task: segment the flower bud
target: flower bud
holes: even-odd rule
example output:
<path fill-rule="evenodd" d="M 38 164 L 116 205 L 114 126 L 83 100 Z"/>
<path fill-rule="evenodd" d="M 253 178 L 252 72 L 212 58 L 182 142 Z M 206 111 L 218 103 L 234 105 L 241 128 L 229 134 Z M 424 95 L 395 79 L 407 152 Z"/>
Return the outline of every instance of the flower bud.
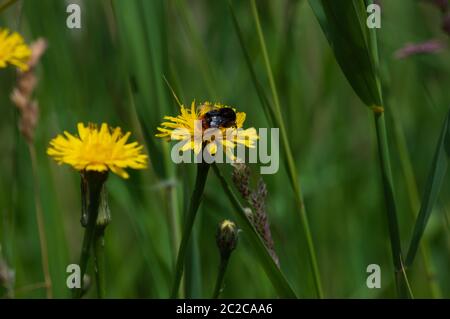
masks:
<path fill-rule="evenodd" d="M 104 229 L 111 221 L 111 215 L 108 203 L 108 194 L 105 183 L 102 187 L 100 194 L 100 202 L 98 215 L 96 223 L 96 227 L 98 228 L 102 228 Z"/>
<path fill-rule="evenodd" d="M 236 248 L 238 240 L 238 228 L 234 222 L 228 220 L 224 220 L 219 224 L 216 237 L 216 241 L 222 258 L 229 258 L 232 251 Z"/>

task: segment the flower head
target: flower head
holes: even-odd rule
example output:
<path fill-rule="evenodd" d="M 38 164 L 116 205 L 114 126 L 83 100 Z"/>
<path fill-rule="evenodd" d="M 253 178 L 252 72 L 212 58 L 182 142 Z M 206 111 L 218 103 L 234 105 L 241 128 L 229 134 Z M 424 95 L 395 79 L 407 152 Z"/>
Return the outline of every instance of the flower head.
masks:
<path fill-rule="evenodd" d="M 126 144 L 131 132 L 124 134 L 120 128 L 109 128 L 107 124 L 103 123 L 99 129 L 93 124 L 86 126 L 82 123 L 78 123 L 78 137 L 66 132 L 50 141 L 50 145 L 47 150 L 47 154 L 52 157 L 60 164 L 69 164 L 79 171 L 92 171 L 105 172 L 109 170 L 123 178 L 129 178 L 128 173 L 124 170 L 125 168 L 142 169 L 147 168 L 148 156 L 142 153 L 143 146 L 141 146 L 136 142 Z"/>
<path fill-rule="evenodd" d="M 190 108 L 180 105 L 180 115 L 175 117 L 169 116 L 164 117 L 165 120 L 158 129 L 159 133 L 155 136 L 172 140 L 184 141 L 184 143 L 180 150 L 183 151 L 193 150 L 196 155 L 205 147 L 209 154 L 214 155 L 220 147 L 222 148 L 230 159 L 237 160 L 233 153 L 233 149 L 239 144 L 249 148 L 255 147 L 255 141 L 259 138 L 255 128 L 242 129 L 246 118 L 245 112 L 238 112 L 233 108 L 221 104 L 206 102 L 198 105 L 193 101 Z M 233 125 L 208 127 L 205 123 L 205 119 L 209 112 L 226 108 L 236 115 L 233 119 Z M 199 139 L 196 133 L 200 133 Z"/>
<path fill-rule="evenodd" d="M 28 61 L 31 55 L 31 51 L 29 47 L 25 44 L 24 40 L 21 35 L 15 32 L 11 33 L 6 29 L 0 29 L 0 68 L 4 68 L 8 66 L 8 64 L 13 65 L 19 68 L 19 70 L 24 71 L 28 70 Z"/>
<path fill-rule="evenodd" d="M 445 45 L 442 41 L 432 39 L 421 43 L 409 43 L 395 52 L 395 57 L 398 59 L 404 59 L 414 55 L 423 54 L 435 54 L 440 52 L 445 49 Z"/>

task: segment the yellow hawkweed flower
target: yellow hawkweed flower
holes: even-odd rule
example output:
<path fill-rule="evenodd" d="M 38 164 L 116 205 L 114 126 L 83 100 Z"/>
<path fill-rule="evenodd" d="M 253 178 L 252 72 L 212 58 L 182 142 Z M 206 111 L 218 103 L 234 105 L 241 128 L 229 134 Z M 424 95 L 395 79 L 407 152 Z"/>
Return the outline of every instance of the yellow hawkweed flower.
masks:
<path fill-rule="evenodd" d="M 29 67 L 27 63 L 31 55 L 31 51 L 29 47 L 25 43 L 23 37 L 19 34 L 15 32 L 11 33 L 6 29 L 0 29 L 0 68 L 4 68 L 8 66 L 8 64 L 18 67 L 20 71 L 27 71 Z"/>
<path fill-rule="evenodd" d="M 47 150 L 47 154 L 52 157 L 60 164 L 69 164 L 79 171 L 92 171 L 105 172 L 109 170 L 125 179 L 129 177 L 128 173 L 123 169 L 128 167 L 134 169 L 143 169 L 147 167 L 148 156 L 142 153 L 143 147 L 136 142 L 126 144 L 131 133 L 122 134 L 122 130 L 118 127 L 113 129 L 108 127 L 106 123 L 102 124 L 99 131 L 93 123 L 85 127 L 83 123 L 78 123 L 78 137 L 66 132 L 62 135 L 59 135 L 50 141 L 50 145 Z"/>
<path fill-rule="evenodd" d="M 255 141 L 259 138 L 255 128 L 243 129 L 243 125 L 247 115 L 243 112 L 237 112 L 232 108 L 236 115 L 235 124 L 231 127 L 216 127 L 212 129 L 205 126 L 203 121 L 207 113 L 213 110 L 218 110 L 222 108 L 231 108 L 221 104 L 206 102 L 197 106 L 194 100 L 189 109 L 181 104 L 180 109 L 181 114 L 175 117 L 169 116 L 163 118 L 168 121 L 162 123 L 158 129 L 159 133 L 155 136 L 172 140 L 184 141 L 184 145 L 179 150 L 184 151 L 193 150 L 196 155 L 200 153 L 204 146 L 210 155 L 214 155 L 217 151 L 218 147 L 221 146 L 227 156 L 233 160 L 237 159 L 233 153 L 233 149 L 239 144 L 243 145 L 249 148 L 255 147 Z M 196 138 L 195 133 L 200 131 L 202 137 Z M 216 129 L 220 129 L 222 134 L 215 134 Z"/>

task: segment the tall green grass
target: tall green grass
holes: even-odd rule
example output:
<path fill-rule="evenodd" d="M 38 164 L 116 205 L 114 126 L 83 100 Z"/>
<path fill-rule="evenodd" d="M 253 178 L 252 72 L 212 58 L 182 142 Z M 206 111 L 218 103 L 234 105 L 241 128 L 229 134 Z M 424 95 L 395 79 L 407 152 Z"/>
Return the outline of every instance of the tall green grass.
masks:
<path fill-rule="evenodd" d="M 379 58 L 378 47 L 375 29 L 369 29 L 366 24 L 367 17 L 366 6 L 374 1 L 361 1 L 352 2 L 338 1 L 334 2 L 320 1 L 321 2 L 309 1 L 334 51 L 336 58 L 349 82 L 352 86 L 355 92 L 367 106 L 371 108 L 374 114 L 380 165 L 381 169 L 392 252 L 398 293 L 402 297 L 414 297 L 406 274 L 405 263 L 402 252 L 393 179 L 392 177 L 391 164 L 384 114 L 384 104 L 380 81 Z M 436 153 L 433 160 L 431 172 L 426 187 L 406 260 L 406 266 L 411 266 L 428 219 L 441 187 L 442 181 L 446 174 L 448 151 L 445 147 L 448 133 L 448 120 L 446 120 L 437 147 Z"/>
<path fill-rule="evenodd" d="M 280 171 L 276 175 L 263 176 L 268 188 L 267 209 L 281 269 L 276 268 L 244 218 L 240 202 L 233 199 L 235 190 L 221 180 L 229 181 L 232 168 L 221 164 L 219 174 L 210 171 L 189 246 L 180 296 L 211 297 L 220 260 L 214 239 L 218 222 L 227 218 L 234 220 L 243 229 L 238 247 L 229 261 L 222 298 L 311 297 L 317 297 L 320 285 L 325 297 L 390 298 L 396 296 L 391 241 L 402 248 L 409 283 L 415 298 L 434 297 L 423 258 L 414 258 L 416 249 L 425 238 L 434 281 L 439 285 L 442 297 L 450 297 L 450 233 L 446 223 L 449 217 L 448 174 L 444 175 L 447 156 L 444 119 L 448 119 L 449 101 L 445 86 L 449 79 L 448 50 L 436 55 L 396 60 L 392 54 L 406 42 L 444 36 L 436 23 L 440 14 L 431 6 L 406 0 L 384 1 L 382 27 L 377 33 L 379 65 L 389 71 L 373 78 L 372 73 L 378 74 L 370 34 L 364 35 L 364 50 L 356 54 L 349 45 L 343 48 L 345 36 L 330 50 L 328 38 L 323 32 L 326 9 L 319 14 L 305 1 L 231 1 L 235 17 L 229 12 L 229 1 L 138 0 L 120 1 L 91 0 L 82 2 L 82 30 L 68 30 L 65 25 L 65 3 L 57 0 L 17 0 L 0 12 L 0 25 L 21 32 L 29 43 L 40 36 L 47 38 L 50 46 L 38 69 L 40 81 L 35 96 L 40 105 L 40 118 L 36 136 L 37 188 L 33 183 L 29 152 L 17 129 L 18 115 L 8 98 L 16 77 L 13 69 L 0 69 L 0 104 L 4 115 L 0 119 L 0 176 L 0 232 L 1 256 L 16 273 L 13 295 L 18 298 L 46 298 L 35 214 L 35 189 L 39 188 L 49 253 L 49 264 L 53 297 L 71 297 L 66 285 L 66 265 L 78 262 L 82 237 L 79 177 L 69 168 L 55 165 L 45 154 L 48 141 L 58 133 L 76 127 L 77 122 L 107 122 L 133 132 L 133 136 L 145 145 L 152 163 L 149 170 L 133 173 L 127 182 L 110 175 L 108 186 L 112 220 L 106 231 L 105 261 L 106 297 L 123 298 L 164 298 L 169 296 L 174 274 L 175 259 L 182 233 L 183 215 L 194 185 L 195 167 L 187 164 L 175 165 L 170 161 L 170 144 L 155 139 L 156 127 L 163 116 L 176 113 L 178 108 L 164 80 L 170 83 L 182 102 L 211 100 L 230 104 L 247 113 L 247 126 L 259 127 L 284 126 Z M 387 187 L 395 192 L 399 239 L 389 229 L 384 191 Z M 382 271 L 382 289 L 368 289 L 366 267 L 372 263 L 380 264 Z M 417 222 L 411 218 L 411 182 L 405 181 L 405 171 L 417 185 L 419 206 L 423 206 Z M 330 36 L 338 37 L 351 27 L 351 10 L 345 12 Z M 380 161 L 377 147 L 377 125 L 382 148 L 385 172 L 389 171 L 386 159 L 390 160 L 392 179 L 387 173 L 384 185 L 380 177 Z M 371 112 L 363 104 L 380 106 L 379 95 L 382 90 L 386 120 L 379 117 L 375 123 Z M 397 148 L 396 125 L 404 136 L 403 153 Z M 95 285 L 93 281 L 86 297 L 96 297 Z M 314 6 L 332 4 L 336 1 L 310 1 Z M 305 237 L 307 224 L 315 247 Z M 313 254 L 316 258 L 321 285 L 313 265 Z M 352 63 L 345 72 L 341 59 Z M 370 67 L 360 66 L 366 59 L 370 59 Z M 241 40 L 236 32 L 235 21 L 239 24 Z M 307 223 L 303 209 L 301 203 L 307 208 Z M 411 168 L 405 166 L 405 153 Z"/>

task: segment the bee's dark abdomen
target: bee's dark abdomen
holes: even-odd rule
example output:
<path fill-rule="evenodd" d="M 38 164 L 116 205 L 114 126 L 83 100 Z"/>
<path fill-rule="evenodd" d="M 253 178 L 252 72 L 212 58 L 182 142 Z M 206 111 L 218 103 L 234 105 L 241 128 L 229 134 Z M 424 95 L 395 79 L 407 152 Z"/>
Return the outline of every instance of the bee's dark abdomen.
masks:
<path fill-rule="evenodd" d="M 236 125 L 236 114 L 233 109 L 229 108 L 221 108 L 219 109 L 211 110 L 204 115 L 204 127 L 209 128 L 227 128 L 232 127 Z"/>

